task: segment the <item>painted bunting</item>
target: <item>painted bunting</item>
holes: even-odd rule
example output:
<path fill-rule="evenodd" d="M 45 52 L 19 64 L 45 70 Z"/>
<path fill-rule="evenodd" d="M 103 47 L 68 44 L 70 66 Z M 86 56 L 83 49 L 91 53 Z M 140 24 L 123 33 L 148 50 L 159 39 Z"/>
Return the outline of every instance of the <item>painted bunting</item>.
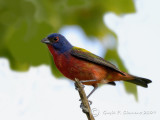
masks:
<path fill-rule="evenodd" d="M 82 84 L 86 85 L 90 85 L 94 87 L 94 88 L 87 97 L 88 98 L 97 88 L 99 84 L 107 84 L 116 85 L 114 81 L 124 81 L 128 82 L 144 87 L 148 88 L 148 84 L 152 82 L 151 80 L 145 78 L 139 77 L 120 71 L 116 66 L 102 58 L 82 48 L 76 47 L 71 45 L 67 39 L 62 35 L 57 33 L 54 33 L 41 40 L 41 42 L 46 43 L 50 52 L 52 55 L 56 66 L 63 75 L 68 78 L 74 81 L 75 79 L 76 78 L 82 82 Z"/>

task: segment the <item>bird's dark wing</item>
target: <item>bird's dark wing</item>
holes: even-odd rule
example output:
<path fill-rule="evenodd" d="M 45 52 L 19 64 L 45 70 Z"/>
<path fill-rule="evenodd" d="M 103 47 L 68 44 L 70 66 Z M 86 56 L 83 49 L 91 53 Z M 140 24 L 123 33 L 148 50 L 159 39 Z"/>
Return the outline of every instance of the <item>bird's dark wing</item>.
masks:
<path fill-rule="evenodd" d="M 72 55 L 81 59 L 92 62 L 93 63 L 101 65 L 111 69 L 125 76 L 125 74 L 119 70 L 116 66 L 102 58 L 84 49 L 76 47 L 73 47 L 70 52 L 71 54 Z"/>

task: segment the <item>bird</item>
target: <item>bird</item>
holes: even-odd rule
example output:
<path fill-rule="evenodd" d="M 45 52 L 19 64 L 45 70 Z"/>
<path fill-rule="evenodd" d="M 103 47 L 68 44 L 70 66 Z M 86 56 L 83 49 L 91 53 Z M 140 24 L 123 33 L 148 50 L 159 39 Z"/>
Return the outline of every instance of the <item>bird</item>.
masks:
<path fill-rule="evenodd" d="M 149 83 L 153 82 L 152 81 L 146 78 L 136 76 L 119 70 L 115 65 L 108 61 L 96 55 L 85 49 L 73 46 L 64 36 L 58 33 L 53 33 L 41 40 L 41 42 L 46 44 L 50 52 L 53 57 L 54 61 L 55 64 L 58 69 L 63 75 L 71 80 L 75 81 L 75 79 L 77 79 L 84 85 L 88 85 L 93 86 L 93 90 L 88 94 L 87 98 L 89 98 L 93 93 L 99 86 L 101 84 L 105 84 L 116 85 L 115 81 L 123 81 L 132 83 L 142 87 L 147 88 Z"/>

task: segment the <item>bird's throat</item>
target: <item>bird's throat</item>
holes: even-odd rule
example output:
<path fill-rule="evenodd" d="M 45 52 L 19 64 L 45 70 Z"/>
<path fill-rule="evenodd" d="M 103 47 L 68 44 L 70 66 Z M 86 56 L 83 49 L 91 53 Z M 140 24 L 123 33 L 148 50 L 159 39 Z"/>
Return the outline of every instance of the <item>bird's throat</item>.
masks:
<path fill-rule="evenodd" d="M 52 46 L 51 45 L 47 45 L 48 48 L 51 54 L 54 54 L 54 50 Z"/>

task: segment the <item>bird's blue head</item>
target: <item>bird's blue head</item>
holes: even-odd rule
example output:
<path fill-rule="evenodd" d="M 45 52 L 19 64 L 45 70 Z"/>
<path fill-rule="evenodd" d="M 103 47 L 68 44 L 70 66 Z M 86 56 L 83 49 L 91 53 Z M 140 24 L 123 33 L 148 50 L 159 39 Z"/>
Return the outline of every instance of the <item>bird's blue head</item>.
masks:
<path fill-rule="evenodd" d="M 52 46 L 54 49 L 55 50 L 59 52 L 60 53 L 61 53 L 65 52 L 73 47 L 63 35 L 56 33 L 54 33 L 47 36 L 47 37 L 41 40 L 41 42 L 45 43 Z"/>

